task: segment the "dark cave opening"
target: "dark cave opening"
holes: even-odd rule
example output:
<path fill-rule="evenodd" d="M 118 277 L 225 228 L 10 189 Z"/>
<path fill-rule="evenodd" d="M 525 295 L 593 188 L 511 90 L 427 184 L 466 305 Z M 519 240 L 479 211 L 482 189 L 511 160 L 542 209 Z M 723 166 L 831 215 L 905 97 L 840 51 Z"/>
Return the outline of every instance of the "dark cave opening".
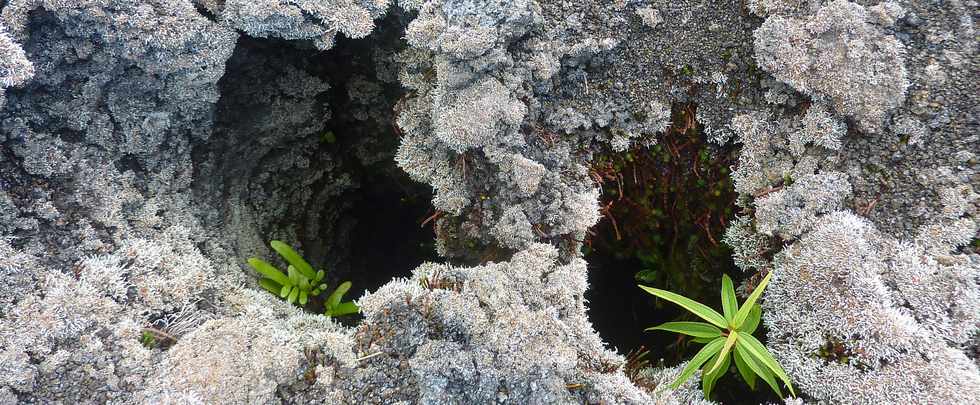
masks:
<path fill-rule="evenodd" d="M 650 147 L 639 146 L 624 153 L 604 153 L 593 159 L 592 171 L 603 179 L 601 202 L 603 217 L 586 242 L 585 252 L 589 267 L 590 288 L 587 292 L 590 320 L 603 339 L 623 355 L 644 349 L 650 351 L 646 358 L 654 365 L 673 366 L 691 358 L 702 346 L 681 335 L 660 331 L 645 332 L 646 328 L 672 321 L 700 321 L 697 317 L 672 303 L 658 299 L 640 289 L 639 284 L 675 292 L 717 309 L 721 308 L 720 290 L 722 274 L 729 274 L 737 284 L 749 276 L 734 265 L 731 249 L 722 242 L 722 235 L 736 212 L 736 196 L 729 171 L 737 161 L 737 150 L 732 144 L 721 146 L 709 143 L 695 119 L 696 105 L 677 103 L 672 108 L 672 123 L 657 145 Z M 712 399 L 727 403 L 779 401 L 763 387 L 749 392 L 737 373 L 729 372 L 712 392 Z"/>
<path fill-rule="evenodd" d="M 431 201 L 432 195 L 431 186 L 413 181 L 394 161 L 394 155 L 399 145 L 399 137 L 394 124 L 394 105 L 405 94 L 392 70 L 377 60 L 378 50 L 383 48 L 385 54 L 392 54 L 406 45 L 401 37 L 408 20 L 404 14 L 395 11 L 379 22 L 379 29 L 366 38 L 351 39 L 338 36 L 336 44 L 333 48 L 316 56 L 312 68 L 317 75 L 330 77 L 330 102 L 333 113 L 327 124 L 326 140 L 334 155 L 354 154 L 359 155 L 348 168 L 353 174 L 358 186 L 338 197 L 348 207 L 337 220 L 334 243 L 344 252 L 342 261 L 337 262 L 334 284 L 349 280 L 353 285 L 347 297 L 354 298 L 375 290 L 395 277 L 408 277 L 413 269 L 425 261 L 441 261 L 435 250 L 435 237 L 431 227 L 422 227 L 423 220 L 432 213 Z M 353 107 L 352 93 L 357 81 L 366 78 L 369 83 L 381 84 L 379 104 L 364 120 L 365 110 Z M 365 144 L 364 139 L 373 139 Z"/>
<path fill-rule="evenodd" d="M 431 187 L 414 181 L 393 162 L 400 139 L 393 126 L 393 105 L 403 94 L 390 61 L 379 59 L 379 55 L 393 55 L 404 46 L 401 35 L 407 22 L 403 13 L 390 13 L 371 36 L 359 39 L 337 37 L 335 46 L 322 52 L 306 42 L 242 36 L 219 84 L 221 95 L 215 114 L 216 130 L 207 144 L 195 148 L 195 160 L 203 167 L 195 177 L 198 196 L 220 206 L 218 218 L 210 218 L 211 223 L 233 229 L 246 229 L 237 242 L 242 262 L 252 253 L 284 268 L 283 262 L 268 247 L 268 241 L 279 239 L 300 249 L 304 257 L 317 269 L 325 269 L 328 290 L 305 307 L 310 311 L 322 312 L 321 301 L 340 283 L 351 280 L 352 286 L 344 300 L 355 299 L 396 277 L 406 276 L 423 261 L 437 261 L 432 230 L 419 225 L 430 212 Z M 258 238 L 265 245 L 257 249 Z M 255 272 L 243 265 L 243 271 Z"/>

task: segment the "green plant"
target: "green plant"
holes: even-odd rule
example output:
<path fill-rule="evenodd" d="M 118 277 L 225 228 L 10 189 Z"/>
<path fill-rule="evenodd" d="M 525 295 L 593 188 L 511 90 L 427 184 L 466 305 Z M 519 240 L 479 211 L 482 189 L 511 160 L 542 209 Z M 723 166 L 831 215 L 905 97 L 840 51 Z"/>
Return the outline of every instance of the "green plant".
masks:
<path fill-rule="evenodd" d="M 314 271 L 313 267 L 294 250 L 288 245 L 280 241 L 272 240 L 269 245 L 289 263 L 286 274 L 267 262 L 257 258 L 249 258 L 247 263 L 264 277 L 258 281 L 263 288 L 293 304 L 304 306 L 327 289 L 327 285 L 321 282 L 326 274 L 324 270 Z M 350 301 L 346 302 L 340 302 L 351 286 L 351 282 L 347 281 L 339 285 L 328 297 L 324 303 L 325 315 L 334 317 L 356 313 L 359 309 L 356 304 Z"/>
<path fill-rule="evenodd" d="M 155 348 L 158 344 L 154 335 L 148 331 L 144 330 L 141 334 L 140 341 L 143 346 L 149 349 Z"/>
<path fill-rule="evenodd" d="M 706 344 L 690 361 L 670 386 L 675 389 L 689 379 L 698 368 L 702 368 L 702 388 L 706 398 L 710 398 L 710 393 L 716 382 L 728 369 L 733 356 L 738 371 L 749 386 L 754 390 L 757 376 L 762 378 L 777 394 L 782 395 L 775 377 L 780 378 L 795 397 L 795 392 L 787 375 L 783 369 L 762 343 L 752 336 L 760 321 L 762 308 L 756 303 L 773 275 L 769 272 L 740 308 L 737 301 L 732 281 L 727 275 L 723 275 L 721 292 L 723 315 L 707 306 L 680 295 L 668 291 L 639 285 L 642 290 L 678 305 L 709 322 L 669 322 L 646 329 L 670 331 L 694 337 L 695 342 Z"/>
<path fill-rule="evenodd" d="M 328 297 L 324 304 L 325 308 L 325 316 L 336 317 L 356 313 L 359 311 L 358 305 L 351 301 L 341 302 L 343 297 L 352 285 L 350 280 L 339 285 Z"/>

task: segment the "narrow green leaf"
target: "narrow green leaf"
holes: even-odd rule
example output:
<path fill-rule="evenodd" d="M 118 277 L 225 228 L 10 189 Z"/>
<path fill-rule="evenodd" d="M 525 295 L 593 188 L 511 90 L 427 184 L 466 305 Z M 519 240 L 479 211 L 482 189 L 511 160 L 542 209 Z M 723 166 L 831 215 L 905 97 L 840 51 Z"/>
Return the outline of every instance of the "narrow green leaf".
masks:
<path fill-rule="evenodd" d="M 688 363 L 679 375 L 677 379 L 670 385 L 671 388 L 675 389 L 688 380 L 693 373 L 703 364 L 720 351 L 724 343 L 724 339 L 719 337 L 704 346 Z"/>
<path fill-rule="evenodd" d="M 343 297 L 346 293 L 351 287 L 351 282 L 347 281 L 338 286 L 330 295 L 327 299 L 325 305 L 329 308 L 335 307 L 339 305 Z"/>
<path fill-rule="evenodd" d="M 293 287 L 292 290 L 289 295 L 287 301 L 291 304 L 295 303 L 297 299 L 298 295 L 299 289 L 298 287 Z"/>
<path fill-rule="evenodd" d="M 287 276 L 270 264 L 258 258 L 248 258 L 248 264 L 265 277 L 281 285 L 289 284 Z"/>
<path fill-rule="evenodd" d="M 259 280 L 259 285 L 268 291 L 275 295 L 279 295 L 282 287 L 279 283 L 267 278 L 263 278 Z"/>
<path fill-rule="evenodd" d="M 316 274 L 311 265 L 307 262 L 294 250 L 289 245 L 277 240 L 270 241 L 270 246 L 275 250 L 289 263 L 294 266 L 303 274 L 308 278 L 312 279 L 315 278 Z"/>
<path fill-rule="evenodd" d="M 359 308 L 352 300 L 347 302 L 343 302 L 336 306 L 329 309 L 325 315 L 335 317 L 351 314 L 359 312 Z"/>
<path fill-rule="evenodd" d="M 663 324 L 645 329 L 644 331 L 661 330 L 683 334 L 696 337 L 709 338 L 713 338 L 721 336 L 722 331 L 714 325 L 702 322 L 668 322 Z"/>
<path fill-rule="evenodd" d="M 770 271 L 758 285 L 739 310 L 736 314 L 732 325 L 737 329 L 742 325 L 749 315 L 749 312 L 763 292 L 770 280 L 773 273 Z"/>
<path fill-rule="evenodd" d="M 286 299 L 289 294 L 293 286 L 288 284 L 287 285 L 283 285 L 283 286 L 280 292 L 280 297 Z"/>
<path fill-rule="evenodd" d="M 738 305 L 732 280 L 728 275 L 722 275 L 722 287 L 721 294 L 724 318 L 730 323 L 733 321 L 735 315 L 738 310 Z"/>
<path fill-rule="evenodd" d="M 760 322 L 761 316 L 761 307 L 756 303 L 750 311 L 749 315 L 746 319 L 744 324 L 737 330 L 744 333 L 750 334 L 754 333 L 758 326 Z"/>
<path fill-rule="evenodd" d="M 721 365 L 723 360 L 728 354 L 738 339 L 739 335 L 736 331 L 731 331 L 726 339 L 719 358 L 708 372 L 711 373 L 718 369 Z"/>
<path fill-rule="evenodd" d="M 748 364 L 744 360 L 740 350 L 737 348 L 733 351 L 733 355 L 737 369 L 744 381 L 749 385 L 752 390 L 756 390 L 757 375 Z"/>
<path fill-rule="evenodd" d="M 705 320 L 720 328 L 728 328 L 727 322 L 723 316 L 711 308 L 681 295 L 668 291 L 639 285 L 640 288 L 653 295 L 674 303 L 684 308 Z"/>
<path fill-rule="evenodd" d="M 776 382 L 775 377 L 770 370 L 758 362 L 751 354 L 747 352 L 740 345 L 736 344 L 736 352 L 755 374 L 764 380 L 771 388 L 775 392 L 782 398 L 781 390 Z"/>
<path fill-rule="evenodd" d="M 308 300 L 308 293 L 304 290 L 300 290 L 299 295 L 299 303 L 301 306 L 305 306 L 307 304 Z"/>
<path fill-rule="evenodd" d="M 721 367 L 710 373 L 702 375 L 702 389 L 706 399 L 710 399 L 710 395 L 716 383 L 726 372 L 729 367 L 730 367 L 731 357 L 730 353 L 720 353 L 713 358 L 713 362 L 721 362 Z"/>
<path fill-rule="evenodd" d="M 795 391 L 792 386 L 789 377 L 775 359 L 761 343 L 754 337 L 750 335 L 744 335 L 742 339 L 738 339 L 738 343 L 745 349 L 745 352 L 750 354 L 757 361 L 770 370 L 783 381 L 794 397 L 796 396 Z"/>
<path fill-rule="evenodd" d="M 696 337 L 691 339 L 691 341 L 695 343 L 699 343 L 703 344 L 711 342 L 715 338 L 705 338 Z"/>

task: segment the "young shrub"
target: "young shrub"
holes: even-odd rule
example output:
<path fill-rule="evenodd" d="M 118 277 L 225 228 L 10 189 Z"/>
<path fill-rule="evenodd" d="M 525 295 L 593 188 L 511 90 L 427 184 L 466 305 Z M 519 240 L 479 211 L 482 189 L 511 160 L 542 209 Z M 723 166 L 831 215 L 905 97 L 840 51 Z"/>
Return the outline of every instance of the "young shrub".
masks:
<path fill-rule="evenodd" d="M 301 307 L 306 306 L 311 300 L 327 290 L 327 285 L 321 282 L 326 274 L 324 270 L 317 271 L 290 246 L 280 241 L 274 240 L 269 244 L 289 265 L 285 274 L 269 263 L 255 257 L 248 259 L 248 264 L 263 276 L 259 281 L 260 286 L 275 295 Z M 356 313 L 360 310 L 353 301 L 341 302 L 343 295 L 351 288 L 351 282 L 347 281 L 341 284 L 332 292 L 324 303 L 325 309 L 325 315 L 333 317 Z"/>
<path fill-rule="evenodd" d="M 695 342 L 706 344 L 691 360 L 670 387 L 675 389 L 688 380 L 700 366 L 702 372 L 702 386 L 705 398 L 710 398 L 710 393 L 718 379 L 727 371 L 733 357 L 738 371 L 753 390 L 759 376 L 778 394 L 782 395 L 776 380 L 778 376 L 795 397 L 795 391 L 787 374 L 762 343 L 752 336 L 760 321 L 762 308 L 756 303 L 771 278 L 772 273 L 768 273 L 740 308 L 737 301 L 732 281 L 727 275 L 723 275 L 721 292 L 723 315 L 707 306 L 672 292 L 644 286 L 638 286 L 648 293 L 676 304 L 709 322 L 668 322 L 645 330 L 661 330 L 693 336 Z"/>

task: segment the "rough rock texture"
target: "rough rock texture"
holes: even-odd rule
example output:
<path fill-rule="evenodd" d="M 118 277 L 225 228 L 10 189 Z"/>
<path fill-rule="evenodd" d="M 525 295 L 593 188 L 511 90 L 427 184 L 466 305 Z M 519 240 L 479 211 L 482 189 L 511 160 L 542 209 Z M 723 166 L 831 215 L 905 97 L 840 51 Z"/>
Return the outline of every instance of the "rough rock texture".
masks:
<path fill-rule="evenodd" d="M 877 15 L 858 4 L 843 0 L 839 0 L 820 8 L 814 15 L 798 18 L 775 15 L 770 17 L 754 32 L 756 56 L 760 67 L 772 73 L 775 77 L 815 100 L 828 100 L 840 114 L 853 118 L 861 130 L 879 133 L 887 113 L 903 102 L 908 83 L 906 70 L 902 61 L 904 49 L 898 40 L 882 30 L 903 15 L 904 9 L 893 3 L 882 3 L 889 14 Z"/>
<path fill-rule="evenodd" d="M 736 117 L 731 123 L 744 147 L 734 176 L 743 206 L 751 210 L 730 229 L 725 238 L 735 248 L 737 264 L 744 269 L 775 272 L 764 306 L 770 346 L 809 399 L 832 402 L 964 402 L 980 395 L 980 376 L 975 348 L 978 324 L 980 257 L 969 243 L 978 239 L 977 168 L 972 156 L 977 148 L 975 92 L 936 86 L 928 76 L 916 73 L 929 64 L 963 80 L 953 87 L 977 86 L 964 76 L 977 72 L 977 64 L 961 64 L 958 45 L 935 46 L 916 39 L 925 33 L 946 31 L 940 20 L 962 28 L 943 35 L 968 43 L 969 52 L 975 52 L 975 39 L 961 36 L 973 28 L 961 16 L 951 20 L 956 8 L 940 11 L 921 3 L 882 3 L 870 6 L 840 1 L 805 8 L 794 2 L 755 2 L 756 11 L 769 17 L 754 34 L 759 65 L 811 98 L 798 103 L 792 95 L 769 93 L 770 107 Z M 929 104 L 942 115 L 943 122 L 922 106 Z M 847 121 L 828 116 L 828 105 Z M 935 65 L 936 54 L 943 54 L 949 62 Z"/>
<path fill-rule="evenodd" d="M 734 138 L 742 150 L 733 178 L 743 213 L 725 235 L 739 266 L 750 272 L 776 272 L 764 303 L 768 342 L 808 401 L 961 403 L 980 396 L 978 317 L 980 310 L 980 258 L 975 249 L 980 208 L 977 59 L 972 3 L 759 0 L 746 2 L 555 0 L 248 1 L 0 0 L 0 279 L 0 403 L 96 402 L 235 403 L 374 401 L 552 403 L 702 403 L 693 380 L 676 391 L 659 390 L 679 369 L 645 369 L 643 385 L 625 377 L 622 356 L 607 350 L 587 318 L 588 269 L 579 249 L 587 230 L 599 220 L 598 189 L 589 171 L 593 154 L 657 143 L 677 104 L 697 104 L 697 119 L 719 145 Z M 452 264 L 425 264 L 359 298 L 365 318 L 354 327 L 300 311 L 259 290 L 243 258 L 270 255 L 264 244 L 271 238 L 287 239 L 313 261 L 344 269 L 351 225 L 345 216 L 366 166 L 385 161 L 432 188 L 438 250 Z M 339 35 L 368 39 L 357 59 L 333 54 Z M 174 338 L 168 347 L 147 348 L 139 342 L 145 327 L 158 328 Z M 327 133 L 338 122 L 350 124 L 351 134 Z"/>

